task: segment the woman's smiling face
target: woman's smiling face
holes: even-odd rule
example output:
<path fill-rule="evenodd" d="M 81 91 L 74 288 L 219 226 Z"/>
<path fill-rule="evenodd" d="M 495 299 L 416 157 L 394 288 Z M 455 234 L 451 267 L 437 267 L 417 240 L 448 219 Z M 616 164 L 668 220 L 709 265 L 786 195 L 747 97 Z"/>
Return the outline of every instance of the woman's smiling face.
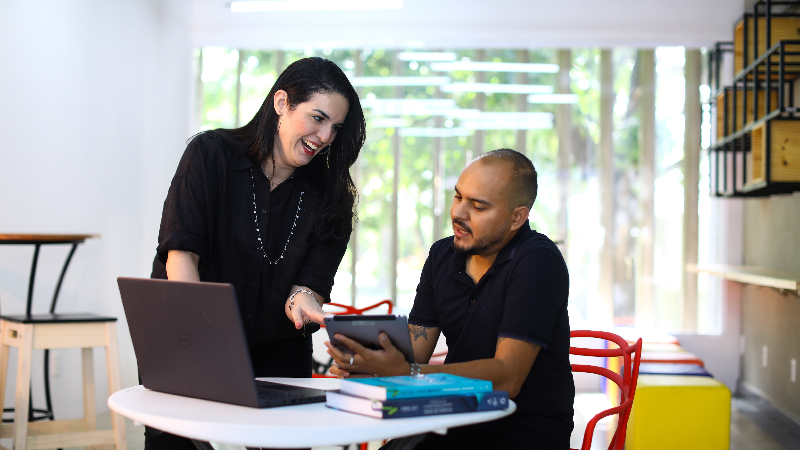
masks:
<path fill-rule="evenodd" d="M 275 110 L 280 117 L 278 131 L 275 142 L 274 154 L 277 162 L 296 168 L 308 164 L 315 155 L 324 150 L 335 139 L 338 129 L 342 126 L 349 109 L 348 99 L 337 93 L 315 93 L 306 102 L 296 105 L 293 109 L 289 109 L 286 101 L 288 96 L 285 91 L 280 90 L 275 93 Z"/>

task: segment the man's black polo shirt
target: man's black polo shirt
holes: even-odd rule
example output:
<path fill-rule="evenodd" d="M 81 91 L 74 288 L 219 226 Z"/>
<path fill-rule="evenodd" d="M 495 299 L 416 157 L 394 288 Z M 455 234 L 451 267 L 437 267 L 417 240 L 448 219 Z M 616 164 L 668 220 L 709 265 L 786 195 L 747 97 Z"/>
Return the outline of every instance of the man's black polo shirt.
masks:
<path fill-rule="evenodd" d="M 527 222 L 499 253 L 495 262 L 476 285 L 465 271 L 466 256 L 453 249 L 453 237 L 442 239 L 433 245 L 423 269 L 409 323 L 430 327 L 439 327 L 446 339 L 448 350 L 445 364 L 469 361 L 494 357 L 498 337 L 513 338 L 537 344 L 542 347 L 525 382 L 516 398 L 517 410 L 513 415 L 495 422 L 450 430 L 446 436 L 431 436 L 425 441 L 435 440 L 438 446 L 447 443 L 477 447 L 507 445 L 511 448 L 568 448 L 573 416 L 574 385 L 569 360 L 569 322 L 567 308 L 569 285 L 568 271 L 561 253 L 552 241 L 544 235 L 532 230 Z"/>

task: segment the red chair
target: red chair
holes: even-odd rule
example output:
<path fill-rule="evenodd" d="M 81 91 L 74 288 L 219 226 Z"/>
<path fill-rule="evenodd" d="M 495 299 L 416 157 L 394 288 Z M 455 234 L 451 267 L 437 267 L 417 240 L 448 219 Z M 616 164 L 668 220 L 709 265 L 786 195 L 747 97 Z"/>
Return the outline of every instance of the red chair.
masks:
<path fill-rule="evenodd" d="M 342 311 L 337 311 L 331 312 L 329 313 L 339 315 L 350 314 L 354 314 L 359 315 L 363 314 L 367 311 L 374 309 L 382 305 L 387 305 L 387 314 L 391 314 L 393 307 L 392 300 L 386 299 L 366 307 L 360 309 L 350 305 L 346 305 L 337 303 L 328 303 L 323 306 L 331 306 L 342 309 Z"/>
<path fill-rule="evenodd" d="M 582 443 L 581 450 L 590 450 L 592 438 L 597 422 L 605 417 L 618 414 L 618 423 L 608 448 L 610 450 L 621 450 L 624 444 L 628 419 L 632 408 L 639 371 L 641 357 L 642 339 L 638 339 L 635 344 L 629 345 L 622 337 L 609 332 L 585 330 L 577 330 L 570 333 L 571 338 L 585 337 L 603 339 L 613 342 L 619 348 L 586 348 L 570 347 L 570 354 L 606 358 L 623 358 L 620 373 L 596 365 L 572 364 L 572 372 L 583 372 L 596 374 L 605 377 L 619 387 L 620 393 L 619 405 L 603 411 L 597 414 L 588 422 Z"/>
<path fill-rule="evenodd" d="M 703 360 L 691 353 L 686 351 L 674 352 L 656 352 L 646 351 L 648 352 L 643 352 L 641 360 L 644 363 L 659 363 L 682 364 L 694 365 L 702 367 L 704 366 Z"/>
<path fill-rule="evenodd" d="M 429 360 L 428 364 L 439 365 L 443 365 L 448 352 L 447 348 L 445 350 L 437 353 L 433 353 L 430 360 Z"/>

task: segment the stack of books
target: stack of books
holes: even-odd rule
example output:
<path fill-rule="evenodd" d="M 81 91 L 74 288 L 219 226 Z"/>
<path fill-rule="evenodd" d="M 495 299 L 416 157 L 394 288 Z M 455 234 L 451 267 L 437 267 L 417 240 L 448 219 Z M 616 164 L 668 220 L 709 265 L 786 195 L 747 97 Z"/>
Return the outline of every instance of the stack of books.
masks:
<path fill-rule="evenodd" d="M 509 406 L 508 394 L 504 391 L 492 391 L 492 382 L 445 374 L 427 374 L 420 376 L 404 376 L 342 379 L 339 391 L 327 391 L 325 404 L 329 407 L 378 418 L 396 418 L 505 409 Z"/>

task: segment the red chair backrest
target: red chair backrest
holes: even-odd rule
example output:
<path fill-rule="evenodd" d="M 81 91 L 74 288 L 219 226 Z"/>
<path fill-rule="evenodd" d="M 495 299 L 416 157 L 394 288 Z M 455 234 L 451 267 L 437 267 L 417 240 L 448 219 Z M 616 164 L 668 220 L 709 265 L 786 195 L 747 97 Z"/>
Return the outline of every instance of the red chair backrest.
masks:
<path fill-rule="evenodd" d="M 588 422 L 582 443 L 581 450 L 590 450 L 594 430 L 599 420 L 610 415 L 619 414 L 617 428 L 608 447 L 609 450 L 621 450 L 624 446 L 627 424 L 633 403 L 641 359 L 642 339 L 640 338 L 633 344 L 628 344 L 624 338 L 609 332 L 586 330 L 575 330 L 570 333 L 571 338 L 585 337 L 603 339 L 612 343 L 616 344 L 617 348 L 588 348 L 570 347 L 570 354 L 605 358 L 619 357 L 624 360 L 619 374 L 604 367 L 580 364 L 572 364 L 572 372 L 583 372 L 596 374 L 605 377 L 619 387 L 620 393 L 619 405 L 612 407 L 597 414 Z"/>
<path fill-rule="evenodd" d="M 329 303 L 324 306 L 332 306 L 337 308 L 341 308 L 341 311 L 335 311 L 329 313 L 338 315 L 353 314 L 360 315 L 367 311 L 374 309 L 382 305 L 387 305 L 388 309 L 387 314 L 391 314 L 393 307 L 391 300 L 386 299 L 369 306 L 360 309 L 350 305 L 346 305 L 337 303 Z"/>
<path fill-rule="evenodd" d="M 382 305 L 387 305 L 387 314 L 391 314 L 393 307 L 391 300 L 386 299 L 371 305 L 360 309 L 350 305 L 340 304 L 331 302 L 323 306 L 331 306 L 342 309 L 338 311 L 324 311 L 327 313 L 338 315 L 351 315 L 349 314 L 361 315 L 365 312 L 376 308 Z M 324 323 L 319 325 L 324 328 L 325 327 Z"/>

